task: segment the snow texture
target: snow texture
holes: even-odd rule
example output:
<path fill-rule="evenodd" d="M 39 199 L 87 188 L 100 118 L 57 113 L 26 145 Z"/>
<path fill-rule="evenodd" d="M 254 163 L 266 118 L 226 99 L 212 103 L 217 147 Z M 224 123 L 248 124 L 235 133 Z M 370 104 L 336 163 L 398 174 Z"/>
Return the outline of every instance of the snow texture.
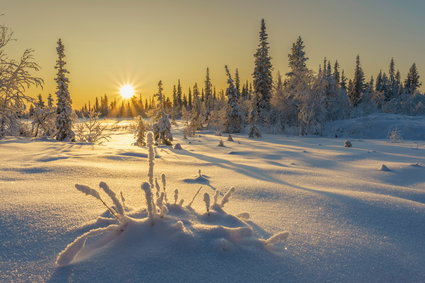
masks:
<path fill-rule="evenodd" d="M 186 149 L 177 153 L 169 147 L 155 147 L 155 166 L 162 193 L 167 192 L 169 200 L 165 201 L 168 211 L 161 212 L 158 203 L 153 227 L 148 219 L 145 196 L 139 185 L 148 177 L 148 148 L 131 146 L 134 141 L 133 134 L 123 129 L 132 122 L 121 120 L 119 130 L 110 131 L 111 140 L 102 145 L 57 142 L 49 139 L 7 138 L 0 141 L 0 194 L 0 282 L 7 282 L 248 282 L 425 282 L 425 246 L 425 143 L 421 140 L 411 140 L 406 136 L 409 117 L 388 115 L 388 129 L 397 116 L 404 142 L 392 143 L 387 139 L 388 131 L 372 124 L 382 139 L 350 138 L 355 146 L 349 149 L 342 146 L 347 137 L 335 138 L 334 133 L 325 138 L 307 136 L 297 137 L 264 134 L 262 140 L 252 140 L 243 135 L 231 135 L 242 143 L 229 143 L 227 151 L 216 147 L 221 138 L 208 131 L 200 131 L 201 136 L 184 140 L 178 129 L 184 126 L 178 122 L 173 135 Z M 101 179 L 118 195 L 125 197 L 125 205 L 120 197 L 127 223 L 114 217 L 116 205 L 98 185 Z M 97 199 L 73 189 L 76 182 L 96 190 L 112 212 Z M 235 186 L 236 190 L 223 212 L 219 206 L 224 196 L 216 190 Z M 172 193 L 177 187 L 180 200 L 185 198 L 191 207 L 175 205 Z M 290 231 L 290 237 L 282 243 L 266 244 L 266 240 L 285 238 L 281 231 Z M 203 193 L 211 195 L 210 216 L 206 212 Z M 185 182 L 199 177 L 198 168 L 209 184 Z M 361 118 L 343 122 L 361 130 Z M 60 263 L 65 266 L 57 267 L 54 263 L 63 250 Z M 388 172 L 378 170 L 383 163 L 392 170 Z M 168 181 L 162 182 L 161 172 L 166 172 Z M 361 134 L 367 135 L 370 131 L 363 126 Z M 106 120 L 101 123 L 114 124 L 118 121 Z M 425 128 L 418 128 L 417 137 Z M 192 200 L 202 184 L 198 196 Z"/>

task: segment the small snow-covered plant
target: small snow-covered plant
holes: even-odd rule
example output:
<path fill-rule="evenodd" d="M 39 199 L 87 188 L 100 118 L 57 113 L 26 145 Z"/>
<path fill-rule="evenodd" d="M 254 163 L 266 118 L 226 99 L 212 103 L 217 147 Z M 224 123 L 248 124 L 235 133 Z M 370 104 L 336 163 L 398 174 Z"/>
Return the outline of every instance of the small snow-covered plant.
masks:
<path fill-rule="evenodd" d="M 283 242 L 284 241 L 286 241 L 289 235 L 289 232 L 280 232 L 270 237 L 265 241 L 265 245 L 271 245 Z"/>
<path fill-rule="evenodd" d="M 117 198 L 114 192 L 111 190 L 109 188 L 104 182 L 100 182 L 99 187 L 103 189 L 108 196 L 110 197 L 116 208 L 112 208 L 106 204 L 106 203 L 101 197 L 98 191 L 87 186 L 78 184 L 75 185 L 76 189 L 85 194 L 88 195 L 92 196 L 101 201 L 101 202 L 116 219 L 121 222 L 125 222 L 126 219 L 124 211 L 123 206 Z"/>
<path fill-rule="evenodd" d="M 109 141 L 110 137 L 109 135 L 104 133 L 107 127 L 108 126 L 104 125 L 99 121 L 98 114 L 90 110 L 87 117 L 81 122 L 76 125 L 76 137 L 79 142 L 97 143 L 100 144 Z"/>
<path fill-rule="evenodd" d="M 220 140 L 218 146 L 220 147 L 224 147 L 224 145 L 223 140 Z"/>
<path fill-rule="evenodd" d="M 390 131 L 388 135 L 388 139 L 389 139 L 391 143 L 398 143 L 402 142 L 403 138 L 402 137 L 401 131 L 397 126 Z"/>
<path fill-rule="evenodd" d="M 227 139 L 227 141 L 229 141 L 233 142 L 234 141 L 232 136 L 231 135 L 230 133 Z"/>
<path fill-rule="evenodd" d="M 187 207 L 191 207 L 195 199 L 200 192 L 202 188 L 202 186 L 201 186 L 194 195 L 192 199 L 188 205 L 187 206 Z"/>
<path fill-rule="evenodd" d="M 155 182 L 156 196 L 158 198 L 160 194 L 160 188 L 157 178 L 155 178 Z"/>
<path fill-rule="evenodd" d="M 148 164 L 149 168 L 148 173 L 148 178 L 150 186 L 153 187 L 153 179 L 154 161 L 155 155 L 153 146 L 154 140 L 154 135 L 152 132 L 148 132 L 147 137 L 148 156 Z"/>
<path fill-rule="evenodd" d="M 208 193 L 204 193 L 204 197 L 203 199 L 205 203 L 207 214 L 210 215 L 210 197 Z"/>
<path fill-rule="evenodd" d="M 148 217 L 152 225 L 154 224 L 155 206 L 153 200 L 153 196 L 151 191 L 151 187 L 149 183 L 145 182 L 144 182 L 141 187 L 145 194 L 147 206 Z"/>
<path fill-rule="evenodd" d="M 221 203 L 221 207 L 225 207 L 224 206 L 229 200 L 232 194 L 234 193 L 235 189 L 234 187 L 233 187 L 229 189 L 224 196 Z"/>
<path fill-rule="evenodd" d="M 344 147 L 352 147 L 352 144 L 350 140 L 345 140 L 344 143 Z"/>
<path fill-rule="evenodd" d="M 213 197 L 213 206 L 214 206 L 218 204 L 218 198 L 220 193 L 219 190 L 216 190 Z"/>
<path fill-rule="evenodd" d="M 147 129 L 146 125 L 142 117 L 140 116 L 139 116 L 135 118 L 135 122 L 136 126 L 134 130 L 134 136 L 136 140 L 134 144 L 137 146 L 146 146 L 146 142 L 145 137 Z"/>
<path fill-rule="evenodd" d="M 124 215 L 124 210 L 123 206 L 119 200 L 118 199 L 116 195 L 109 187 L 105 182 L 100 182 L 99 187 L 102 188 L 105 193 L 110 197 L 114 204 L 114 209 L 118 214 L 119 215 Z"/>
<path fill-rule="evenodd" d="M 175 189 L 174 194 L 174 204 L 177 204 L 178 197 L 179 193 L 178 189 Z"/>

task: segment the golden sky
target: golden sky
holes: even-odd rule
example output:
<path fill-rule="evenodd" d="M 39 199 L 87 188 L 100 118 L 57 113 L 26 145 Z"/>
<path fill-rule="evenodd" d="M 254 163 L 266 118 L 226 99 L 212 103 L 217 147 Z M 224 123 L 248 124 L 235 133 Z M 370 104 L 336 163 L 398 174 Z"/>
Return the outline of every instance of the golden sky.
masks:
<path fill-rule="evenodd" d="M 256 48 L 261 17 L 265 18 L 268 30 L 275 73 L 280 70 L 284 74 L 287 70 L 287 55 L 291 45 L 300 34 L 304 39 L 310 68 L 316 70 L 325 56 L 333 61 L 337 58 L 348 75 L 352 74 L 355 58 L 359 53 L 367 76 L 376 75 L 379 69 L 387 70 L 390 59 L 394 57 L 403 78 L 412 63 L 416 61 L 421 75 L 424 60 L 425 18 L 422 14 L 425 9 L 425 1 L 417 0 L 283 0 L 279 1 L 229 0 L 204 1 L 200 0 L 115 1 L 100 0 L 1 0 L 0 11 L 4 16 L 0 17 L 0 22 L 12 28 L 18 41 L 9 44 L 8 53 L 15 58 L 26 48 L 34 48 L 36 59 L 43 69 L 38 73 L 46 82 L 43 90 L 31 90 L 32 95 L 42 93 L 44 97 L 56 91 L 54 82 L 57 38 L 63 38 L 70 77 L 70 90 L 75 106 L 79 107 L 88 100 L 100 95 L 118 96 L 118 88 L 127 82 L 136 86 L 136 92 L 149 96 L 155 92 L 158 80 L 163 80 L 165 92 L 169 95 L 173 86 L 180 78 L 185 92 L 196 82 L 203 86 L 206 66 L 210 68 L 213 83 L 219 88 L 225 88 L 226 79 L 224 69 L 226 63 L 233 71 L 237 66 L 243 81 L 250 79 L 253 68 L 253 54 Z"/>

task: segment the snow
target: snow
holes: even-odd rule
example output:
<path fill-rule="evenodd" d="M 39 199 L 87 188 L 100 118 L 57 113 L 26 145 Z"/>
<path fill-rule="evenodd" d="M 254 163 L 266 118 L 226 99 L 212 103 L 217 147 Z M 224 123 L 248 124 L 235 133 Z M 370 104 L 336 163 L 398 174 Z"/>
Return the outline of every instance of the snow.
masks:
<path fill-rule="evenodd" d="M 379 139 L 385 139 L 389 138 L 392 131 L 397 129 L 403 139 L 414 140 L 425 140 L 425 116 L 409 116 L 396 114 L 380 113 L 376 113 L 368 116 L 345 120 L 340 120 L 326 123 L 324 131 L 324 135 L 330 137 L 336 136 L 341 137 Z"/>
<path fill-rule="evenodd" d="M 111 140 L 102 145 L 79 143 L 66 143 L 43 139 L 7 138 L 0 141 L 0 278 L 0 282 L 115 282 L 119 281 L 136 282 L 321 282 L 421 282 L 425 281 L 425 150 L 423 141 L 411 140 L 421 134 L 419 129 L 412 139 L 403 125 L 411 125 L 409 118 L 387 114 L 387 126 L 397 119 L 403 142 L 391 143 L 387 138 L 388 132 L 379 126 L 383 114 L 369 117 L 369 122 L 378 132 L 375 137 L 368 129 L 360 126 L 362 119 L 336 122 L 349 124 L 359 129 L 359 136 L 346 135 L 335 139 L 330 131 L 329 138 L 264 135 L 262 139 L 252 140 L 243 135 L 231 134 L 239 143 L 227 143 L 225 147 L 216 147 L 221 138 L 208 131 L 184 140 L 178 128 L 173 134 L 175 141 L 182 145 L 182 151 L 163 146 L 155 147 L 155 178 L 162 179 L 161 173 L 166 173 L 169 202 L 174 203 L 173 192 L 178 189 L 178 198 L 186 200 L 183 206 L 170 205 L 167 218 L 152 227 L 146 224 L 146 200 L 140 184 L 148 180 L 148 149 L 131 145 L 135 140 L 129 130 L 130 121 L 103 121 L 115 127 L 110 132 Z M 97 188 L 103 180 L 115 194 L 123 193 L 127 216 L 132 219 L 123 233 L 112 242 L 105 240 L 106 232 L 87 240 L 85 247 L 73 264 L 59 267 L 54 263 L 58 254 L 76 239 L 91 230 L 120 225 L 98 200 L 75 189 L 75 183 Z M 235 190 L 222 212 L 217 205 L 232 186 Z M 210 194 L 210 216 L 206 215 L 204 193 Z M 354 147 L 344 148 L 344 140 L 349 137 Z M 189 208 L 185 207 L 201 187 L 201 191 Z M 109 244 L 94 250 L 103 239 Z M 418 125 L 424 125 L 423 118 L 415 117 Z M 380 171 L 383 163 L 392 171 Z M 103 199 L 107 199 L 104 191 L 98 190 Z"/>

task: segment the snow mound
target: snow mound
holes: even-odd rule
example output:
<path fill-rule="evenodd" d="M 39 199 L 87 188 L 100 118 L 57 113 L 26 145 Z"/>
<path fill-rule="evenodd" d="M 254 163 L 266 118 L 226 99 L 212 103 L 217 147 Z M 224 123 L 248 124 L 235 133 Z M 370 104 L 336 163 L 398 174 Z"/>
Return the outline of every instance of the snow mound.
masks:
<path fill-rule="evenodd" d="M 182 150 L 183 149 L 180 143 L 176 143 L 174 146 L 174 149 L 177 150 Z"/>
<path fill-rule="evenodd" d="M 151 220 L 147 217 L 140 219 L 127 216 L 122 221 L 114 220 L 116 222 L 105 227 L 95 228 L 77 238 L 58 255 L 56 262 L 59 266 L 64 266 L 83 262 L 105 254 L 120 254 L 123 247 L 133 252 L 127 256 L 140 261 L 144 256 L 145 249 L 157 246 L 177 248 L 182 252 L 189 252 L 196 246 L 204 246 L 208 253 L 232 252 L 249 249 L 268 251 L 278 251 L 278 247 L 287 239 L 289 232 L 279 233 L 267 239 L 261 239 L 255 232 L 252 226 L 247 222 L 248 214 L 243 212 L 240 216 L 234 216 L 225 212 L 220 205 L 216 204 L 211 207 L 207 213 L 200 213 L 191 208 L 173 204 L 167 204 L 168 214 L 162 217 L 155 215 Z M 103 219 L 98 225 L 113 222 L 112 218 Z"/>
<path fill-rule="evenodd" d="M 410 116 L 394 114 L 381 113 L 378 113 L 367 116 L 358 118 L 328 122 L 324 128 L 323 135 L 329 137 L 354 138 L 382 139 L 386 139 L 392 136 L 394 129 L 398 129 L 398 133 L 403 139 L 412 140 L 425 140 L 425 116 Z"/>
<path fill-rule="evenodd" d="M 382 164 L 380 169 L 381 171 L 390 172 L 391 170 L 389 167 L 384 164 Z"/>

